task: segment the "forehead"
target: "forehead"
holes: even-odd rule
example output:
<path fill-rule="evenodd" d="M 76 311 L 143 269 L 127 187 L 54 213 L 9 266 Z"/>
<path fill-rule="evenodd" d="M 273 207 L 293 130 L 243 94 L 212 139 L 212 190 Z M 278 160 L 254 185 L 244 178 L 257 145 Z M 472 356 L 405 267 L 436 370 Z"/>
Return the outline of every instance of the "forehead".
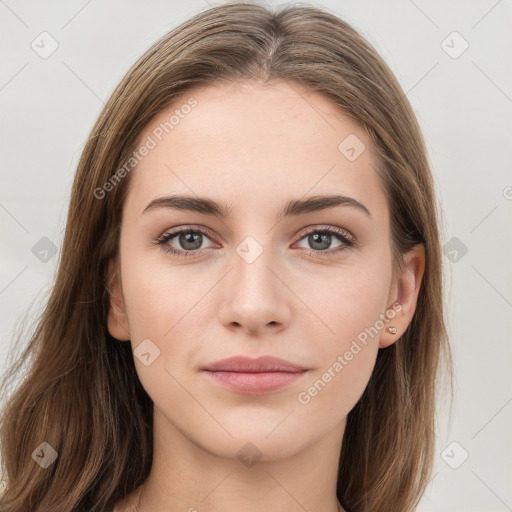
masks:
<path fill-rule="evenodd" d="M 134 208 L 140 213 L 154 197 L 177 193 L 207 196 L 231 206 L 234 215 L 249 207 L 278 207 L 290 198 L 337 193 L 350 196 L 373 209 L 386 208 L 385 199 L 378 180 L 371 138 L 361 125 L 323 94 L 309 92 L 299 84 L 276 81 L 264 85 L 255 83 L 219 84 L 189 91 L 152 119 L 139 138 L 139 145 L 153 146 L 131 172 L 131 182 L 125 208 Z"/>

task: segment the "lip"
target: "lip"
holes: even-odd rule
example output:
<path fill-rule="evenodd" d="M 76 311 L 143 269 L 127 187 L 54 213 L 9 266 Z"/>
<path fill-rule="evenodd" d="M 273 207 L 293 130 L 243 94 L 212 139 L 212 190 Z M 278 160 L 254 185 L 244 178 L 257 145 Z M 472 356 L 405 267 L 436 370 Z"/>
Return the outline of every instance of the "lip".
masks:
<path fill-rule="evenodd" d="M 236 356 L 220 360 L 203 368 L 203 372 L 216 383 L 226 388 L 239 393 L 256 395 L 277 391 L 286 387 L 300 379 L 307 373 L 308 369 L 289 361 L 271 356 L 264 356 L 254 359 L 243 356 Z"/>
<path fill-rule="evenodd" d="M 266 372 L 301 372 L 308 369 L 307 368 L 283 359 L 272 356 L 262 356 L 254 359 L 244 356 L 235 356 L 220 360 L 202 368 L 203 370 L 214 371 L 241 372 L 249 373 Z"/>

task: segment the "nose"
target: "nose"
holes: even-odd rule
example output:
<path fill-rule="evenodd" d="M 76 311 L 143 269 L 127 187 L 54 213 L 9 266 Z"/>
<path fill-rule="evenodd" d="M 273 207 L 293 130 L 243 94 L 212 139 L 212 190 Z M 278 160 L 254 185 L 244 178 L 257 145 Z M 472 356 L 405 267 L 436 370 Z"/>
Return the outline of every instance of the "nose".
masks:
<path fill-rule="evenodd" d="M 281 332 L 288 324 L 291 316 L 290 301 L 293 296 L 285 284 L 286 280 L 279 270 L 279 266 L 270 257 L 270 251 L 263 251 L 255 261 L 249 262 L 245 260 L 237 254 L 234 255 L 232 268 L 224 280 L 223 302 L 219 311 L 219 317 L 222 324 L 230 330 L 239 330 L 251 335 Z"/>

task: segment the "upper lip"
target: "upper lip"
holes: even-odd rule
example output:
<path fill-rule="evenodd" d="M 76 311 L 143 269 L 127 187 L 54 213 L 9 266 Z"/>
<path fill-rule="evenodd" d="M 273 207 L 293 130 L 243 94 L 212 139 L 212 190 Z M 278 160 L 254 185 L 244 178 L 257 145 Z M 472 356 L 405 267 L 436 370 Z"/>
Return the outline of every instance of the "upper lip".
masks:
<path fill-rule="evenodd" d="M 243 372 L 249 373 L 270 372 L 286 372 L 295 373 L 307 370 L 308 369 L 283 359 L 271 356 L 262 356 L 254 359 L 244 356 L 235 356 L 219 360 L 202 368 L 202 370 L 215 371 L 220 371 Z"/>

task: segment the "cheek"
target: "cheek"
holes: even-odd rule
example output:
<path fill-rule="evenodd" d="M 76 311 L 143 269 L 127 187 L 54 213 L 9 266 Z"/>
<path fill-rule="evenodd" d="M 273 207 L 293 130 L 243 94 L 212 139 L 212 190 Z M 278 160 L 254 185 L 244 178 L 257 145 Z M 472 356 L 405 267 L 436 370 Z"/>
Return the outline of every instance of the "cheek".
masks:
<path fill-rule="evenodd" d="M 383 258 L 379 261 L 364 260 L 355 265 L 349 265 L 341 267 L 324 275 L 320 274 L 304 283 L 297 293 L 300 297 L 307 297 L 307 305 L 311 314 L 310 323 L 314 323 L 315 329 L 327 342 L 330 338 L 333 342 L 324 345 L 328 352 L 332 352 L 333 348 L 341 351 L 348 342 L 375 325 L 386 311 L 391 278 L 391 264 L 386 263 L 387 259 Z"/>
<path fill-rule="evenodd" d="M 144 340 L 149 339 L 160 349 L 159 363 L 171 367 L 182 366 L 178 363 L 185 359 L 201 340 L 201 334 L 211 320 L 206 316 L 213 308 L 210 302 L 212 297 L 210 290 L 213 284 L 210 277 L 203 278 L 183 267 L 163 264 L 149 264 L 142 254 L 137 257 L 135 251 L 122 260 L 123 284 L 123 293 L 131 332 L 132 348 L 134 349 Z"/>
<path fill-rule="evenodd" d="M 308 413 L 321 414 L 321 410 L 331 409 L 338 420 L 344 417 L 355 405 L 364 391 L 371 376 L 378 351 L 379 336 L 384 326 L 382 319 L 386 312 L 391 274 L 391 266 L 386 264 L 385 257 L 380 261 L 373 261 L 359 267 L 344 268 L 332 275 L 330 280 L 321 280 L 322 286 L 309 291 L 308 304 L 323 322 L 316 322 L 315 332 L 309 331 L 309 338 L 320 340 L 315 346 L 315 350 L 322 364 L 303 387 L 297 398 L 299 403 L 308 408 Z M 309 321 L 304 324 L 304 329 L 309 330 L 313 322 Z M 325 333 L 319 336 L 319 332 Z"/>
<path fill-rule="evenodd" d="M 150 333 L 157 337 L 161 337 L 170 330 L 207 291 L 204 284 L 200 278 L 193 278 L 194 274 L 189 270 L 190 266 L 177 264 L 158 247 L 149 244 L 146 233 L 141 233 L 137 236 L 135 231 L 121 237 L 121 268 L 123 287 L 123 293 L 131 330 L 135 331 L 136 335 L 148 337 Z M 139 239 L 145 240 L 143 245 Z"/>
<path fill-rule="evenodd" d="M 319 417 L 325 415 L 325 411 L 331 411 L 333 424 L 343 419 L 355 405 L 365 390 L 372 373 L 378 351 L 378 341 L 382 327 L 380 318 L 385 312 L 387 292 L 386 275 L 380 271 L 371 272 L 367 268 L 363 275 L 351 274 L 342 275 L 332 280 L 321 290 L 310 296 L 312 304 L 325 324 L 322 328 L 323 337 L 310 331 L 309 338 L 319 340 L 315 345 L 315 351 L 321 364 L 297 394 L 297 401 L 309 417 Z M 305 324 L 305 330 L 310 328 Z"/>
<path fill-rule="evenodd" d="M 352 410 L 365 390 L 372 373 L 377 353 L 377 347 L 373 345 L 366 345 L 356 342 L 349 344 L 346 350 L 333 354 L 328 364 L 308 381 L 297 394 L 298 405 L 309 418 L 325 417 L 326 411 L 330 411 L 328 422 L 333 425 L 341 421 Z"/>
<path fill-rule="evenodd" d="M 338 357 L 351 350 L 355 352 L 358 347 L 351 347 L 355 339 L 362 349 L 334 380 L 339 383 L 349 376 L 361 386 L 373 368 L 379 337 L 372 328 L 385 311 L 391 268 L 381 250 L 381 258 L 360 255 L 351 262 L 334 268 L 330 266 L 317 266 L 314 272 L 302 270 L 286 278 L 293 283 L 293 293 L 303 300 L 299 301 L 292 296 L 282 295 L 281 300 L 288 301 L 292 314 L 288 328 L 292 330 L 298 328 L 311 345 L 309 349 L 323 371 L 335 363 Z M 122 249 L 121 270 L 123 278 L 123 290 L 134 350 L 144 339 L 150 339 L 161 351 L 159 362 L 177 368 L 177 361 L 192 356 L 200 347 L 209 326 L 215 324 L 215 313 L 221 305 L 215 301 L 223 294 L 213 288 L 224 274 L 217 269 L 199 265 L 196 272 L 188 265 L 166 264 L 165 258 L 152 258 L 134 244 L 126 242 Z M 167 361 L 171 353 L 173 361 Z"/>

